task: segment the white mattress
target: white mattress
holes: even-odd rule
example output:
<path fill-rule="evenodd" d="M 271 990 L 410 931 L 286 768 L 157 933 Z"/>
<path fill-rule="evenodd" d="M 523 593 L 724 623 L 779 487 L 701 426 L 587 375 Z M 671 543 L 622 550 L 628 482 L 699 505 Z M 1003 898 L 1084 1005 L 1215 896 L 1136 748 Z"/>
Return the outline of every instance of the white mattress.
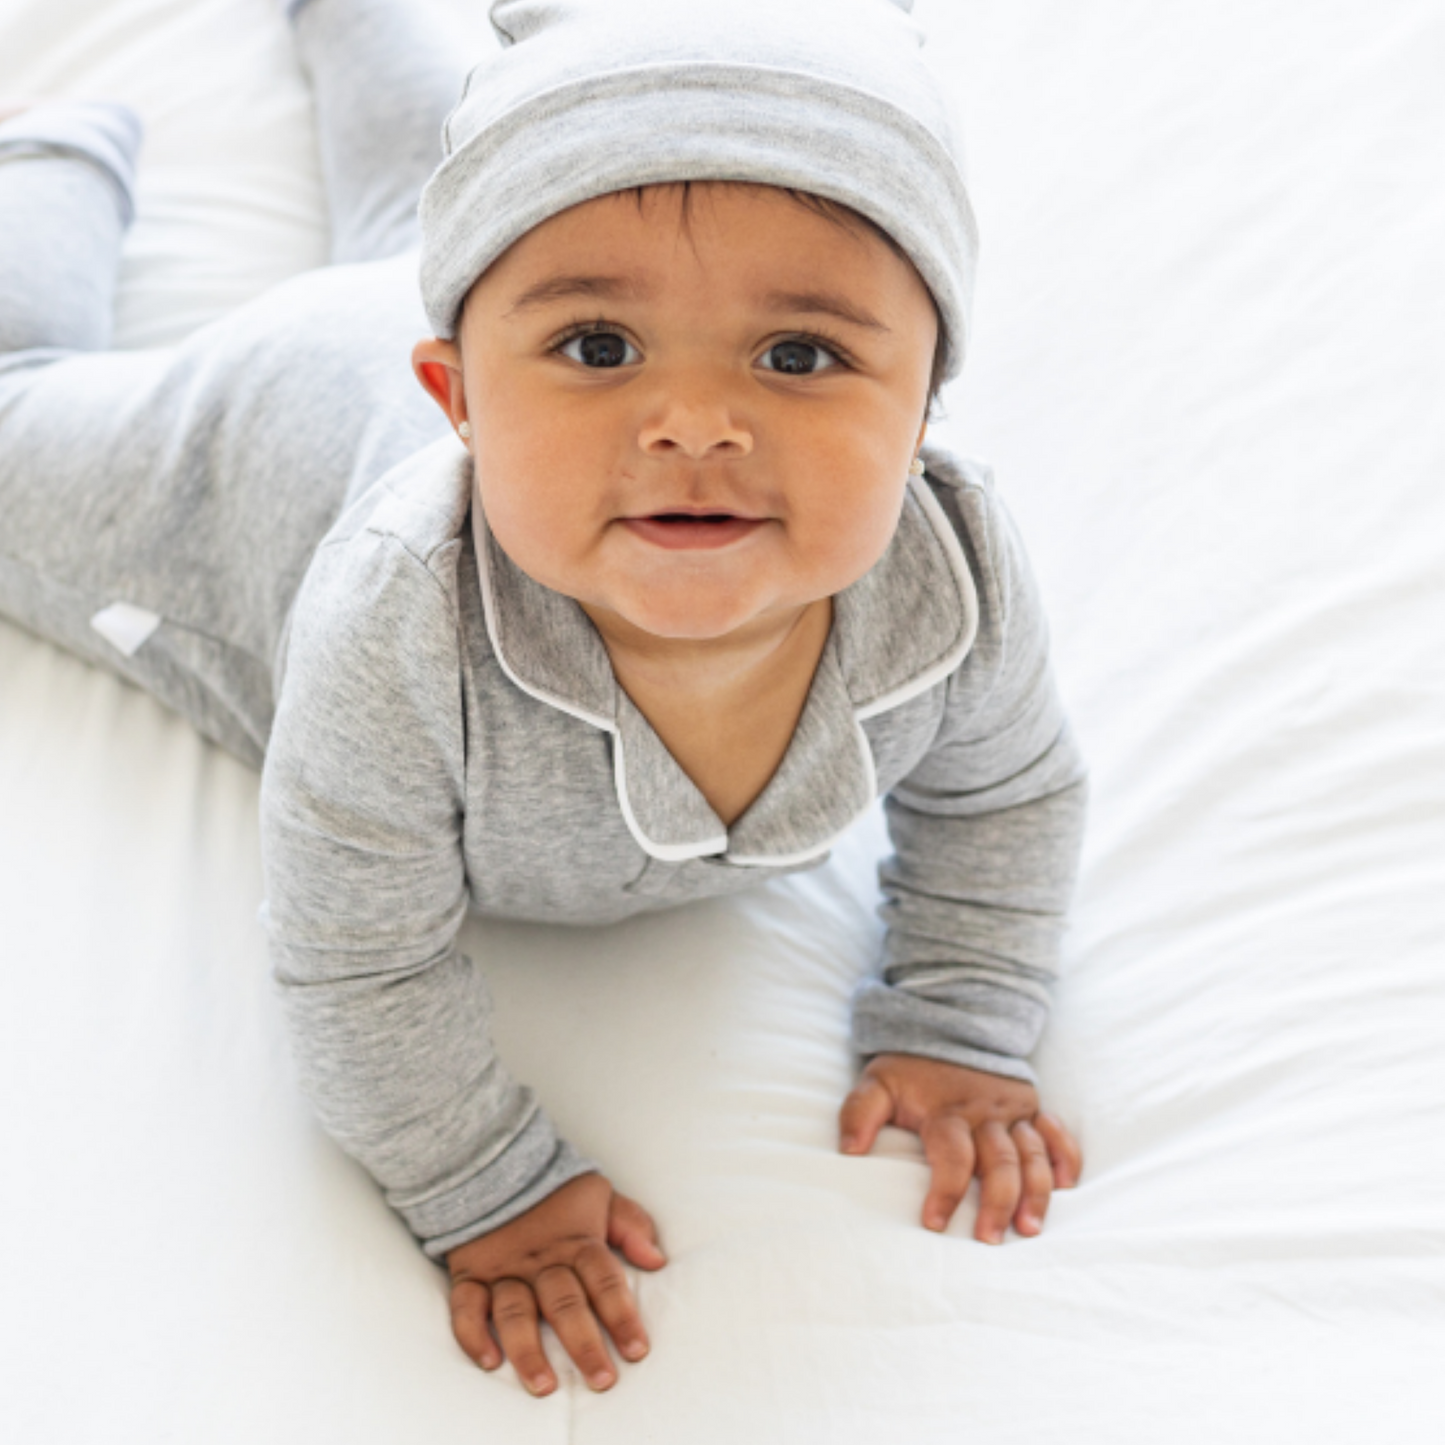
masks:
<path fill-rule="evenodd" d="M 1087 1173 L 1038 1238 L 991 1250 L 968 1239 L 972 1203 L 943 1239 L 915 1224 L 925 1176 L 913 1138 L 896 1133 L 866 1162 L 834 1154 L 834 1110 L 848 1083 L 846 997 L 874 953 L 875 819 L 819 873 L 600 932 L 473 924 L 466 941 L 494 976 L 503 1051 L 576 1140 L 659 1216 L 673 1263 L 639 1285 L 655 1353 L 601 1398 L 574 1380 L 545 1402 L 468 1365 L 449 1339 L 443 1278 L 311 1119 L 293 1081 L 258 924 L 257 780 L 141 694 L 0 623 L 0 1080 L 6 1184 L 0 1199 L 0 1436 L 19 1442 L 255 1442 L 769 1445 L 1331 1442 L 1439 1445 L 1445 1430 L 1445 561 L 1445 83 L 1445 11 L 1432 0 L 1222 0 L 1188 7 L 1070 0 L 919 0 L 966 123 L 985 249 L 974 350 L 942 436 L 996 464 L 1054 611 L 1057 665 L 1094 769 L 1096 801 L 1066 970 L 1040 1062 L 1047 1100 L 1081 1132 Z M 307 95 L 269 0 L 7 0 L 0 12 L 0 92 L 127 98 L 151 125 L 120 301 L 120 344 L 161 343 L 325 255 Z M 452 4 L 466 30 L 481 37 L 483 5 Z"/>

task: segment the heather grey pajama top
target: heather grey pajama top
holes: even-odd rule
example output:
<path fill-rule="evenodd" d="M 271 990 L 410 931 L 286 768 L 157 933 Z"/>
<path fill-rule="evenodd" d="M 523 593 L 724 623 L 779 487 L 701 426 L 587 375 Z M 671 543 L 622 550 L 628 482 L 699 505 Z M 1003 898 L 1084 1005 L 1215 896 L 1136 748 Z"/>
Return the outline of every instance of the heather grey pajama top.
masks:
<path fill-rule="evenodd" d="M 836 838 L 882 795 L 896 854 L 881 869 L 888 929 L 883 972 L 857 995 L 853 1026 L 859 1051 L 919 1053 L 1023 1079 L 1041 1027 L 1074 869 L 1082 811 L 1081 769 L 1048 671 L 1045 627 L 1025 559 L 985 472 L 928 452 L 929 476 L 910 486 L 894 540 L 875 569 L 835 599 L 833 626 L 792 742 L 772 780 L 743 816 L 726 828 L 616 682 L 600 639 L 578 604 L 537 584 L 511 562 L 486 529 L 465 450 L 447 437 L 387 474 L 329 533 L 311 561 L 278 662 L 278 703 L 261 793 L 270 940 L 308 1088 L 329 1131 L 385 1185 L 389 1198 L 433 1254 L 506 1221 L 588 1166 L 561 1143 L 531 1095 L 505 1075 L 488 1041 L 486 991 L 455 939 L 465 911 L 590 925 L 748 886 L 761 878 L 822 863 Z"/>
<path fill-rule="evenodd" d="M 1083 826 L 1083 772 L 1049 673 L 1045 624 L 1027 562 L 985 470 L 926 448 L 927 476 L 910 484 L 892 545 L 870 573 L 835 599 L 833 627 L 791 745 L 773 779 L 743 816 L 726 828 L 616 682 L 600 639 L 577 604 L 532 582 L 494 542 L 477 502 L 469 458 L 406 371 L 406 352 L 423 330 L 412 255 L 415 194 L 457 76 L 427 53 L 414 11 L 391 0 L 309 0 L 296 19 L 301 56 L 313 78 L 340 260 L 365 261 L 300 277 L 170 349 L 105 353 L 111 279 L 129 209 L 135 137 L 116 111 L 52 110 L 0 126 L 0 612 L 144 686 L 262 772 L 267 938 L 303 1080 L 326 1127 L 373 1175 L 432 1256 L 508 1221 L 587 1168 L 491 1049 L 484 981 L 455 944 L 466 911 L 594 926 L 820 864 L 841 832 L 882 796 L 895 852 L 882 866 L 886 953 L 854 1006 L 858 1050 L 912 1052 L 1022 1078 L 1043 1022 Z M 367 84 L 384 63 L 391 86 Z"/>

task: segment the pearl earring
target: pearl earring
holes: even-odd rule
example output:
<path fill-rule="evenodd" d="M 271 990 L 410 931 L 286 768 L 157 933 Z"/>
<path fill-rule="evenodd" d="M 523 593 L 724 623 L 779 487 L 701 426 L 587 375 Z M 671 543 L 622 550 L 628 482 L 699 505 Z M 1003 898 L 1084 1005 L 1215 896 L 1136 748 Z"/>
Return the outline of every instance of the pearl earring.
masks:
<path fill-rule="evenodd" d="M 921 457 L 915 456 L 909 467 L 909 474 L 915 477 L 922 477 L 925 473 L 926 467 Z"/>
<path fill-rule="evenodd" d="M 467 421 L 463 420 L 458 426 L 457 430 L 459 437 L 465 441 L 471 439 L 472 433 L 471 427 Z"/>

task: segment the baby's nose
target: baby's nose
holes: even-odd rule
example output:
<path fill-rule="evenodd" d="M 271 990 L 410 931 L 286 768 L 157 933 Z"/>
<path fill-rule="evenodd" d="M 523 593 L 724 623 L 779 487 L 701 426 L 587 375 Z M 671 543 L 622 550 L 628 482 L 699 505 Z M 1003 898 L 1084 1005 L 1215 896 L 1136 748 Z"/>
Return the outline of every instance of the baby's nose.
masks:
<path fill-rule="evenodd" d="M 696 382 L 670 387 L 658 397 L 639 432 L 638 443 L 644 452 L 654 455 L 678 453 L 694 460 L 718 456 L 733 458 L 749 455 L 753 448 L 753 432 L 724 387 Z"/>

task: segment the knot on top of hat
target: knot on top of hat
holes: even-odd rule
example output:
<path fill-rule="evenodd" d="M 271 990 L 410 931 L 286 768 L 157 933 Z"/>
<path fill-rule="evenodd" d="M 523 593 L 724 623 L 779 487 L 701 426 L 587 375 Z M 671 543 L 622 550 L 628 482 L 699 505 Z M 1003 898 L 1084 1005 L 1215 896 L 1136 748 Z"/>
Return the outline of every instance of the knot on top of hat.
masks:
<path fill-rule="evenodd" d="M 651 9 L 659 23 L 675 21 L 680 9 L 685 13 L 699 9 L 696 3 L 683 7 L 674 0 L 493 0 L 489 18 L 495 33 L 505 48 L 533 38 L 546 30 L 591 18 L 600 14 L 603 19 L 625 6 L 645 20 L 647 9 Z M 913 12 L 914 0 L 866 0 L 871 5 L 889 5 L 909 15 Z M 770 0 L 769 8 L 775 8 L 779 0 Z"/>

